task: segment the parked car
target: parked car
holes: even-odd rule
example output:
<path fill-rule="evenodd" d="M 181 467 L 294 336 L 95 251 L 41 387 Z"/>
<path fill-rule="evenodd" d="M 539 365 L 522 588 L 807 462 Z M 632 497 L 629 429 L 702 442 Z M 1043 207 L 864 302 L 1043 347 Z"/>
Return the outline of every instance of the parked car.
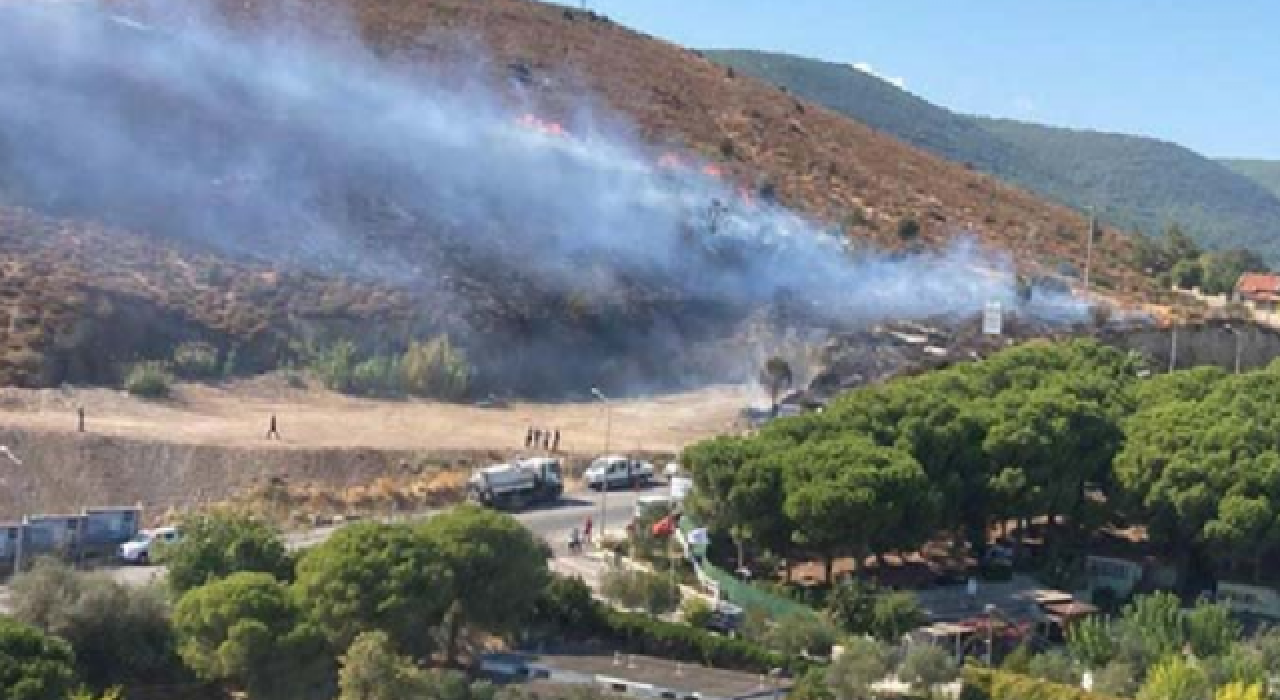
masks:
<path fill-rule="evenodd" d="M 647 485 L 654 479 L 654 469 L 651 463 L 620 456 L 606 456 L 594 460 L 584 473 L 583 479 L 586 486 L 593 489 L 613 489 Z"/>
<path fill-rule="evenodd" d="M 119 546 L 118 555 L 121 561 L 132 564 L 145 565 L 150 563 L 155 552 L 157 543 L 166 544 L 177 542 L 181 537 L 180 531 L 175 527 L 164 527 L 156 529 L 141 531 L 131 539 Z"/>

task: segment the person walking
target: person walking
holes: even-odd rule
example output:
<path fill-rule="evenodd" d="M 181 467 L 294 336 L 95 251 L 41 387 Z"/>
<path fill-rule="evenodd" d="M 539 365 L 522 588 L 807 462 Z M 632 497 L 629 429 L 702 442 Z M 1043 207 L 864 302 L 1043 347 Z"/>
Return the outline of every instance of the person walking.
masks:
<path fill-rule="evenodd" d="M 588 515 L 585 520 L 583 531 L 583 540 L 589 543 L 592 541 L 593 523 L 592 517 Z"/>
<path fill-rule="evenodd" d="M 560 445 L 560 432 L 558 428 L 554 430 L 554 431 L 551 449 L 552 453 L 558 453 Z"/>
<path fill-rule="evenodd" d="M 274 439 L 278 441 L 282 439 L 278 429 L 277 415 L 273 413 L 270 417 L 269 426 L 268 430 L 266 434 L 266 439 L 269 440 Z"/>
<path fill-rule="evenodd" d="M 527 429 L 525 443 L 526 448 L 530 448 L 533 446 L 534 434 L 534 430 L 532 426 L 529 426 Z"/>
<path fill-rule="evenodd" d="M 83 433 L 85 432 L 85 410 L 83 406 L 79 406 L 77 409 L 78 419 L 78 432 Z"/>
<path fill-rule="evenodd" d="M 533 428 L 533 442 L 532 446 L 535 450 L 541 445 L 542 435 L 542 430 L 538 428 Z"/>
<path fill-rule="evenodd" d="M 551 450 L 551 430 L 545 430 L 543 437 L 543 442 L 542 446 L 544 450 Z"/>

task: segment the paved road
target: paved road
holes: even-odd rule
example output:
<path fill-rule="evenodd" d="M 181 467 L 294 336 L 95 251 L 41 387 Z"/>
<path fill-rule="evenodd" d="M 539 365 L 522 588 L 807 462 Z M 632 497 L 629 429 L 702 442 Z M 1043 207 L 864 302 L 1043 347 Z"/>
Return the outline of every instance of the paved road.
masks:
<path fill-rule="evenodd" d="M 592 517 L 599 533 L 601 494 L 588 491 L 567 494 L 560 504 L 520 513 L 515 516 L 535 534 L 545 539 L 559 558 L 566 558 L 569 533 L 575 527 L 581 527 L 588 515 Z M 609 492 L 606 499 L 605 527 L 612 531 L 620 529 L 631 519 L 636 501 L 641 495 L 666 493 L 666 485 L 659 484 L 646 490 Z M 110 567 L 103 571 L 116 580 L 129 585 L 143 585 L 163 575 L 163 567 L 153 566 Z M 333 526 L 285 535 L 285 545 L 294 551 L 321 543 L 341 526 Z M 8 610 L 9 592 L 7 586 L 0 586 L 0 612 Z M 579 566 L 561 567 L 590 579 L 587 571 L 577 572 Z M 441 511 L 423 514 L 416 517 L 427 518 Z"/>

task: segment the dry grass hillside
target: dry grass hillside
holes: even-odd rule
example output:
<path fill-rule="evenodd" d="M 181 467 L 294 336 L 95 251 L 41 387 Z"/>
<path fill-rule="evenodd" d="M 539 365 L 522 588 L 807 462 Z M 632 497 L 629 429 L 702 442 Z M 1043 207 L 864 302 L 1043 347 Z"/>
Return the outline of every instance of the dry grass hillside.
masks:
<path fill-rule="evenodd" d="M 549 102 L 569 112 L 585 95 L 600 100 L 633 120 L 648 142 L 679 145 L 724 164 L 728 173 L 743 183 L 774 185 L 782 202 L 822 219 L 845 226 L 850 235 L 893 246 L 898 221 L 911 216 L 922 224 L 926 237 L 938 240 L 968 229 L 1025 261 L 1083 263 L 1085 220 L 1077 213 L 907 145 L 834 112 L 797 99 L 765 83 L 732 73 L 689 50 L 620 26 L 597 14 L 524 0 L 326 0 L 350 12 L 369 42 L 390 51 L 412 46 L 417 55 L 445 56 L 457 50 L 457 42 L 443 38 L 455 32 L 477 37 L 493 54 L 490 68 L 503 79 L 516 71 Z M 1101 286 L 1129 293 L 1148 292 L 1148 282 L 1130 263 L 1125 236 L 1106 235 L 1096 252 L 1095 281 Z M 239 18 L 271 5 L 258 0 L 225 2 Z"/>
<path fill-rule="evenodd" d="M 303 508 L 309 512 L 360 510 L 375 502 L 412 499 L 396 506 L 403 509 L 432 504 L 432 499 L 455 495 L 470 469 L 522 454 L 542 454 L 523 445 L 528 427 L 561 430 L 560 454 L 574 469 L 603 452 L 607 427 L 610 450 L 639 455 L 671 455 L 693 442 L 734 429 L 742 406 L 755 397 L 743 389 L 721 387 L 648 399 L 622 400 L 613 404 L 611 425 L 601 403 L 517 404 L 491 408 L 418 401 L 389 402 L 354 399 L 313 388 L 297 388 L 276 374 L 216 387 L 183 383 L 169 401 L 141 401 L 116 391 L 100 389 L 0 389 L 0 441 L 25 461 L 22 470 L 0 463 L 0 520 L 25 513 L 74 511 L 86 506 L 143 503 L 152 513 L 197 507 L 258 494 L 282 483 L 293 501 L 314 501 Z M 271 415 L 277 415 L 282 441 L 265 440 L 265 431 Z M 85 408 L 87 432 L 77 433 L 77 408 Z"/>
<path fill-rule="evenodd" d="M 938 241 L 967 230 L 993 246 L 1012 251 L 1024 269 L 1052 269 L 1063 262 L 1082 267 L 1085 221 L 1075 213 L 910 147 L 841 116 L 714 65 L 692 51 L 634 32 L 594 14 L 520 0 L 327 0 L 351 15 L 369 43 L 392 55 L 412 47 L 415 61 L 457 60 L 460 46 L 484 46 L 497 85 L 521 82 L 549 117 L 600 102 L 632 122 L 644 140 L 719 161 L 729 177 L 758 191 L 774 190 L 780 201 L 859 238 L 894 246 L 898 222 L 911 216 L 921 223 L 925 240 Z M 123 231 L 96 222 L 81 212 L 73 222 L 22 207 L 0 209 L 0 385 L 45 386 L 66 381 L 109 382 L 122 362 L 163 355 L 174 343 L 195 338 L 238 349 L 245 367 L 271 367 L 291 341 L 318 325 L 383 331 L 449 313 L 414 302 L 412 293 L 315 273 L 300 273 L 283 261 L 235 259 L 146 230 Z M 529 288 L 516 274 L 500 273 L 504 287 L 487 278 L 486 261 L 466 261 L 449 290 L 481 301 L 469 306 L 486 330 L 505 333 L 499 347 L 512 347 L 534 330 L 573 346 L 617 332 L 617 320 L 574 313 L 576 300 L 551 297 Z M 1126 238 L 1108 233 L 1097 248 L 1093 280 L 1116 296 L 1134 298 L 1150 292 L 1148 283 L 1130 263 Z M 349 234 L 406 256 L 428 255 L 417 241 L 397 240 L 395 229 L 379 230 L 372 224 Z M 659 300 L 633 314 L 658 326 L 681 314 L 680 301 Z M 257 0 L 227 0 L 218 4 L 241 22 L 274 4 Z"/>

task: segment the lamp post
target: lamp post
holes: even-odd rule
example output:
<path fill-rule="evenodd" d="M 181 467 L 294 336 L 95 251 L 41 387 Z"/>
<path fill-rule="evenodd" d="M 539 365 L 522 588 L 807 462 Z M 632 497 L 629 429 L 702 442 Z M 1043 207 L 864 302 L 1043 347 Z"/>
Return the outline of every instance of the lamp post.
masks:
<path fill-rule="evenodd" d="M 606 426 L 604 442 L 604 458 L 609 456 L 611 432 L 611 418 L 612 406 L 608 398 L 597 388 L 593 387 L 590 392 L 594 398 L 604 404 L 606 415 Z M 601 540 L 605 537 L 607 495 L 609 487 L 609 474 L 607 465 L 601 479 L 601 498 L 599 531 Z"/>
<path fill-rule="evenodd" d="M 1084 294 L 1087 297 L 1089 293 L 1092 255 L 1093 251 L 1094 240 L 1097 230 L 1097 220 L 1094 208 L 1088 206 L 1089 216 L 1089 223 L 1084 272 L 1083 277 Z"/>
<path fill-rule="evenodd" d="M 1234 367 L 1234 373 L 1239 375 L 1241 368 L 1242 333 L 1237 329 L 1230 324 L 1226 324 L 1224 329 L 1233 334 L 1235 338 Z"/>

